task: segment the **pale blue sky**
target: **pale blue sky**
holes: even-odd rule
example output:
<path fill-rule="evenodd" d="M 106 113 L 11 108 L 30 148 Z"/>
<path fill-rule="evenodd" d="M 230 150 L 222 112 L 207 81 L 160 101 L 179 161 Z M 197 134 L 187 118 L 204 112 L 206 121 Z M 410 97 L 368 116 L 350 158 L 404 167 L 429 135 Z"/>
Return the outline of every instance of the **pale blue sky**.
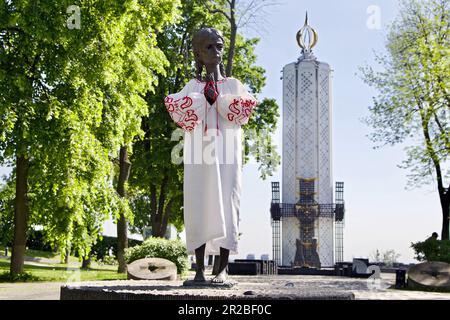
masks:
<path fill-rule="evenodd" d="M 266 19 L 269 23 L 257 49 L 258 63 L 267 70 L 267 84 L 261 96 L 276 98 L 281 108 L 282 102 L 282 83 L 280 79 L 282 66 L 297 60 L 300 54 L 295 38 L 296 33 L 303 24 L 306 9 L 309 14 L 310 23 L 319 33 L 319 41 L 314 51 L 319 60 L 329 63 L 333 70 L 333 171 L 334 181 L 345 181 L 346 220 L 344 234 L 344 258 L 349 261 L 354 257 L 368 257 L 375 249 L 385 250 L 392 249 L 401 254 L 400 262 L 413 262 L 413 252 L 410 248 L 410 243 L 425 239 L 434 231 L 441 232 L 441 213 L 437 194 L 432 185 L 411 191 L 405 190 L 407 171 L 396 167 L 405 158 L 402 146 L 372 150 L 373 144 L 365 135 L 371 131 L 360 120 L 365 115 L 375 92 L 364 84 L 355 74 L 365 62 L 374 65 L 372 50 L 383 51 L 385 30 L 384 26 L 394 18 L 399 9 L 395 0 L 342 0 L 338 1 L 326 0 L 307 1 L 303 0 L 285 0 L 280 6 L 271 9 L 271 13 Z M 256 163 L 244 166 L 243 179 L 243 192 L 241 202 L 241 229 L 240 254 L 232 258 L 245 257 L 249 252 L 258 255 L 266 253 L 272 255 L 270 217 L 271 181 L 281 181 L 281 168 L 276 174 L 265 181 L 260 180 Z M 372 5 L 380 6 L 382 27 L 378 30 L 369 29 L 366 24 L 368 17 L 367 8 Z M 275 137 L 281 154 L 281 137 L 279 129 Z M 108 233 L 114 233 L 114 225 L 107 224 Z M 0 168 L 0 174 L 6 173 L 6 168 Z"/>

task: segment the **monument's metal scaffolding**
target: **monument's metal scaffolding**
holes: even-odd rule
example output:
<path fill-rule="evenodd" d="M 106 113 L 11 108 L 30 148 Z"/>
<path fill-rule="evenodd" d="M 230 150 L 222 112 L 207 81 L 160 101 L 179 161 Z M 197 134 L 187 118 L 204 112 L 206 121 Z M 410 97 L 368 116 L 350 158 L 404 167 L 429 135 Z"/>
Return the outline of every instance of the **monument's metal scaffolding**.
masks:
<path fill-rule="evenodd" d="M 344 258 L 344 232 L 343 234 L 344 226 L 345 211 L 344 194 L 344 182 L 336 182 L 335 193 L 335 262 L 343 262 Z"/>
<path fill-rule="evenodd" d="M 279 182 L 272 182 L 272 197 L 271 210 L 272 216 L 271 220 L 272 230 L 272 236 L 273 260 L 279 264 L 281 260 L 281 239 L 280 218 L 281 216 L 279 210 L 277 211 L 280 207 L 280 189 Z"/>
<path fill-rule="evenodd" d="M 317 255 L 317 247 L 321 242 L 320 236 L 314 233 L 318 230 L 319 218 L 334 218 L 335 224 L 335 261 L 339 262 L 343 261 L 343 233 L 345 208 L 343 195 L 344 189 L 344 182 L 336 182 L 335 195 L 336 203 L 326 204 L 320 204 L 315 201 L 315 179 L 305 179 L 299 178 L 299 201 L 296 203 L 281 203 L 280 198 L 280 186 L 279 182 L 272 182 L 272 193 L 271 210 L 273 258 L 278 265 L 282 265 L 281 238 L 281 226 L 284 218 L 296 217 L 299 221 L 299 229 L 296 241 L 297 247 L 296 255 L 293 266 L 299 266 L 320 267 L 320 260 Z M 332 236 L 334 232 L 326 232 L 326 236 Z"/>

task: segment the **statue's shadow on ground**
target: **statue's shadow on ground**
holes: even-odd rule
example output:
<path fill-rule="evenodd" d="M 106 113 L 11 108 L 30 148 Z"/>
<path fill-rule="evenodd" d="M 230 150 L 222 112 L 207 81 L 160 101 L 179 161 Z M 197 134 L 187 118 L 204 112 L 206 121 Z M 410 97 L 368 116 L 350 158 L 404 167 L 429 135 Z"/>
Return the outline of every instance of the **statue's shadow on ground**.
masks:
<path fill-rule="evenodd" d="M 153 285 L 112 285 L 105 286 L 103 289 L 105 291 L 112 291 L 116 292 L 125 291 L 130 292 L 150 291 L 154 290 L 163 291 L 183 290 L 202 289 L 229 289 L 233 288 L 237 286 L 237 282 L 229 280 L 224 283 L 214 283 L 210 280 L 203 282 L 199 282 L 192 280 L 185 280 L 182 284 L 174 283 L 167 282 L 167 284 L 160 283 Z M 94 286 L 86 285 L 82 287 L 86 290 L 98 290 L 99 286 Z"/>

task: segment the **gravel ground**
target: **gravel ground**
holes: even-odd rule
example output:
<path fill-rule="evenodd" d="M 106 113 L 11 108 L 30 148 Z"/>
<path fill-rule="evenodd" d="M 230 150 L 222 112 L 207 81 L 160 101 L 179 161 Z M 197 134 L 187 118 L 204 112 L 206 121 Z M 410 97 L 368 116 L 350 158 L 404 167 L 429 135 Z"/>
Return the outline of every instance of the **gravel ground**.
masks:
<path fill-rule="evenodd" d="M 233 290 L 236 292 L 253 290 L 257 291 L 270 289 L 275 290 L 286 290 L 286 292 L 291 292 L 297 290 L 304 292 L 322 292 L 326 291 L 343 292 L 350 292 L 354 293 L 356 299 L 383 300 L 407 300 L 411 299 L 450 300 L 450 293 L 437 293 L 388 289 L 395 281 L 395 274 L 388 274 L 382 273 L 380 283 L 371 283 L 364 279 L 360 279 L 341 277 L 317 276 L 261 276 L 257 277 L 241 276 L 232 276 L 231 278 L 239 283 L 234 289 L 206 289 L 218 294 L 227 292 L 231 294 Z M 41 283 L 0 283 L 0 300 L 58 300 L 60 296 L 60 286 L 68 284 L 55 282 L 47 283 Z M 123 284 L 123 281 L 109 281 L 102 284 L 107 285 L 114 285 Z M 169 287 L 181 285 L 181 281 L 166 283 Z M 101 282 L 90 283 L 97 285 Z M 83 285 L 89 285 L 86 281 Z M 180 292 L 187 289 L 181 289 Z"/>

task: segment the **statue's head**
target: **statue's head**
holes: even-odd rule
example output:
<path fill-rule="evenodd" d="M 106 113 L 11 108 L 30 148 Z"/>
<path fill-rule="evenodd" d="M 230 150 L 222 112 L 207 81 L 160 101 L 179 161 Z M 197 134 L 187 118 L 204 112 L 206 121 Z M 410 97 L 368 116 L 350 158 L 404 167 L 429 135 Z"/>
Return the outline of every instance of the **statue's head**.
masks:
<path fill-rule="evenodd" d="M 222 60 L 224 43 L 224 39 L 220 32 L 213 28 L 203 28 L 196 33 L 193 38 L 192 43 L 193 49 L 196 65 L 196 76 L 198 80 L 202 80 L 203 66 L 220 65 L 220 71 L 223 77 L 226 77 L 224 66 Z"/>

